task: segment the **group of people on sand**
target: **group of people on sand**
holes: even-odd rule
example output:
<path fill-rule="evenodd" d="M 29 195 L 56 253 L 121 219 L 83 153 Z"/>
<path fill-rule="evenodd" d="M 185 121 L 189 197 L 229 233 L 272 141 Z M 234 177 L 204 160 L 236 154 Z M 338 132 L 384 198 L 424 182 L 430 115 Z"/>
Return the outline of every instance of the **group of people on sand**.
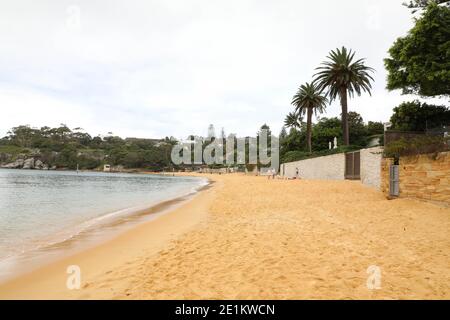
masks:
<path fill-rule="evenodd" d="M 267 173 L 268 175 L 268 179 L 275 179 L 276 174 L 276 170 L 274 169 L 269 169 Z"/>
<path fill-rule="evenodd" d="M 276 175 L 276 170 L 274 169 L 270 169 L 267 171 L 267 175 L 268 179 L 275 179 Z M 298 168 L 296 168 L 295 175 L 296 176 L 291 179 L 297 179 L 297 180 L 301 179 L 300 174 L 299 176 L 300 172 Z"/>

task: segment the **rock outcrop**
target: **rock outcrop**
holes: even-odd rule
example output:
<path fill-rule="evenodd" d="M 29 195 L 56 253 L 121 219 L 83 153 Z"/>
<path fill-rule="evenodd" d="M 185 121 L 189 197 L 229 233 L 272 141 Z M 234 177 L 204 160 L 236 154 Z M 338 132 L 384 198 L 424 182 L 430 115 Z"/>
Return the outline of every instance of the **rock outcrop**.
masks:
<path fill-rule="evenodd" d="M 15 161 L 2 166 L 2 168 L 6 168 L 13 169 L 22 168 L 24 163 L 24 160 L 22 159 L 18 159 Z"/>
<path fill-rule="evenodd" d="M 34 169 L 34 162 L 35 162 L 34 158 L 28 158 L 30 159 L 26 159 L 24 162 L 22 169 Z"/>
<path fill-rule="evenodd" d="M 44 165 L 44 163 L 40 160 L 39 159 L 35 161 L 34 164 L 34 168 L 37 169 L 43 169 Z"/>
<path fill-rule="evenodd" d="M 12 169 L 31 169 L 44 170 L 48 170 L 49 166 L 41 161 L 40 159 L 36 159 L 32 157 L 33 158 L 19 159 L 18 159 L 13 162 L 7 164 L 1 165 L 1 168 Z"/>

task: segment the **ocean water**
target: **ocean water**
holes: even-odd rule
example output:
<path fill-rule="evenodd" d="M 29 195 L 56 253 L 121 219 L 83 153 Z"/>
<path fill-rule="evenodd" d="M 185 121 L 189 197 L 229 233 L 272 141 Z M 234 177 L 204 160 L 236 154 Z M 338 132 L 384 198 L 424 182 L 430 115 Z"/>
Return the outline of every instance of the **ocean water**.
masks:
<path fill-rule="evenodd" d="M 142 174 L 101 173 L 85 172 L 20 170 L 0 169 L 0 279 L 6 276 L 10 271 L 26 264 L 42 255 L 51 253 L 55 256 L 61 255 L 62 244 L 75 241 L 81 235 L 98 234 L 102 228 L 109 229 L 114 225 L 116 230 L 122 222 L 133 221 L 132 217 L 139 211 L 176 198 L 185 197 L 194 193 L 207 183 L 206 179 L 189 177 L 178 177 Z M 138 220 L 145 220 L 146 216 L 141 213 Z"/>

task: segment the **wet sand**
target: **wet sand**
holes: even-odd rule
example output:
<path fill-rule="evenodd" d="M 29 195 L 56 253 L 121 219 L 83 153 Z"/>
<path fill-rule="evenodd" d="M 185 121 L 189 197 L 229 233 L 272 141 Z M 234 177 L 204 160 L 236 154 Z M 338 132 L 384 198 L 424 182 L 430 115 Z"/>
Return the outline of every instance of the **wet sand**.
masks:
<path fill-rule="evenodd" d="M 354 181 L 303 181 L 269 180 L 263 177 L 233 175 L 203 175 L 216 181 L 212 188 L 201 192 L 188 202 L 168 213 L 134 228 L 105 243 L 54 263 L 0 286 L 0 298 L 123 299 L 450 299 L 450 208 L 408 199 L 386 200 L 381 193 Z M 67 290 L 68 265 L 78 265 L 81 269 L 81 289 Z M 381 272 L 380 290 L 367 288 L 368 269 L 375 265 Z"/>

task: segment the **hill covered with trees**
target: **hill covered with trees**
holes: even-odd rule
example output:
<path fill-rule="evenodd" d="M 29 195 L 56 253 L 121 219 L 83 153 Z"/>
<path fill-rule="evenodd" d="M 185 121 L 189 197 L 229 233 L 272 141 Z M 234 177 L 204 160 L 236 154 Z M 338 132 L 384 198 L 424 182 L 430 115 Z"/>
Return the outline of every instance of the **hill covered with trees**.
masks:
<path fill-rule="evenodd" d="M 110 135 L 105 137 L 97 136 L 93 137 L 80 128 L 69 129 L 66 125 L 62 124 L 57 128 L 43 127 L 39 129 L 28 126 L 20 126 L 12 128 L 8 135 L 0 139 L 0 164 L 6 164 L 22 159 L 32 158 L 39 161 L 49 168 L 60 169 L 76 169 L 78 164 L 79 169 L 93 169 L 100 168 L 105 164 L 127 168 L 141 168 L 151 170 L 161 170 L 171 168 L 170 156 L 172 147 L 176 142 L 173 138 L 157 139 L 147 139 L 129 138 L 123 139 L 117 136 Z"/>

